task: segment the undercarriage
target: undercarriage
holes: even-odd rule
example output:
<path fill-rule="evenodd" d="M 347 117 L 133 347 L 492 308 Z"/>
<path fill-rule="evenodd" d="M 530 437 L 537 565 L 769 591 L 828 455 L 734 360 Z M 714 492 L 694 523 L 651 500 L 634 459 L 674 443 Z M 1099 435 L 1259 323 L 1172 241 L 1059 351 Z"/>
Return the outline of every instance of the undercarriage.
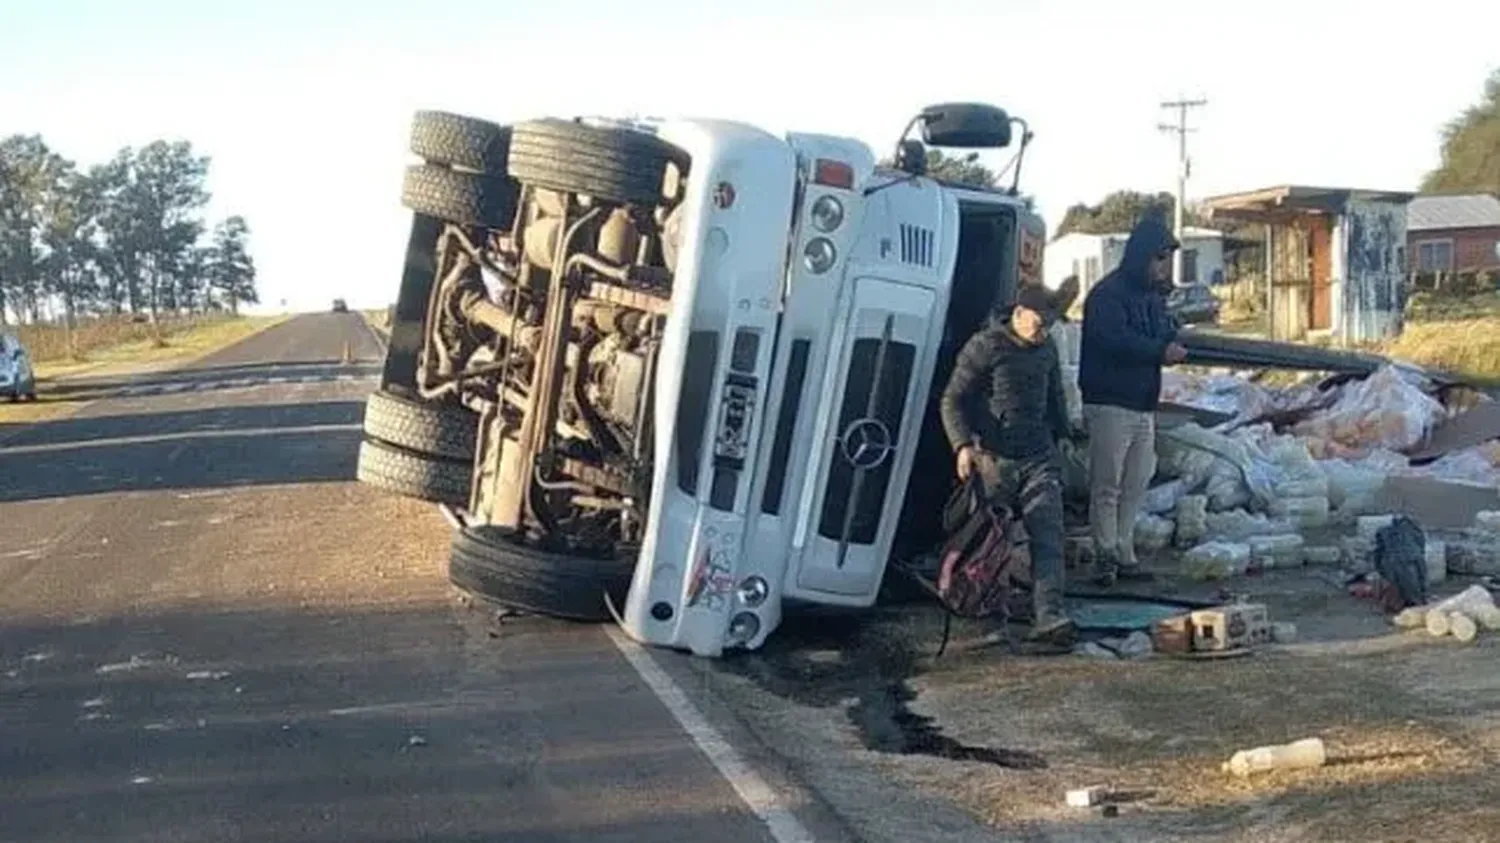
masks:
<path fill-rule="evenodd" d="M 669 233 L 688 167 L 687 155 L 644 131 L 546 119 L 507 127 L 440 112 L 421 112 L 414 122 L 412 148 L 425 162 L 408 168 L 402 201 L 416 213 L 382 390 L 371 399 L 372 411 L 394 401 L 425 415 L 429 428 L 469 428 L 473 437 L 457 448 L 419 450 L 372 430 L 368 416 L 360 477 L 381 486 L 404 485 L 378 471 L 392 450 L 450 478 L 462 467 L 469 485 L 461 497 L 450 481 L 403 491 L 464 510 L 462 536 L 455 542 L 454 565 L 464 559 L 485 570 L 454 571 L 455 582 L 496 582 L 517 577 L 494 568 L 566 558 L 574 570 L 552 574 L 586 576 L 617 598 L 625 586 L 651 496 L 653 379 L 671 297 L 675 248 Z"/>

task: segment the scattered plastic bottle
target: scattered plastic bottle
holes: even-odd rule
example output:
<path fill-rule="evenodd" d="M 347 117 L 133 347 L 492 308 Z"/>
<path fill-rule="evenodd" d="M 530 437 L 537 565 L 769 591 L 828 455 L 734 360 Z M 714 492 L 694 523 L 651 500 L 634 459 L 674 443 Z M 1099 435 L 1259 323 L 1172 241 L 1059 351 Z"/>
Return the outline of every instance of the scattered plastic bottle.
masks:
<path fill-rule="evenodd" d="M 1310 738 L 1282 745 L 1263 746 L 1237 752 L 1223 767 L 1225 771 L 1241 777 L 1276 770 L 1307 769 L 1323 766 L 1327 760 L 1325 745 L 1320 738 Z"/>

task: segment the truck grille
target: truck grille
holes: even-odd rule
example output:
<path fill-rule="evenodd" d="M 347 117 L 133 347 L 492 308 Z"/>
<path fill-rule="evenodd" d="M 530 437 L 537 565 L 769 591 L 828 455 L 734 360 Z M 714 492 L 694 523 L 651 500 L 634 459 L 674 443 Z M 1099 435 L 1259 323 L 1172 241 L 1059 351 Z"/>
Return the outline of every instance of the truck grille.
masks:
<path fill-rule="evenodd" d="M 931 268 L 933 264 L 935 248 L 935 236 L 933 231 L 923 227 L 902 223 L 899 227 L 901 246 L 901 259 L 904 263 Z"/>
<path fill-rule="evenodd" d="M 837 429 L 837 439 L 825 489 L 819 529 L 821 536 L 846 544 L 870 545 L 875 541 L 901 435 L 901 425 L 916 353 L 915 345 L 890 339 L 894 318 L 887 315 L 883 337 L 857 339 L 852 347 Z"/>

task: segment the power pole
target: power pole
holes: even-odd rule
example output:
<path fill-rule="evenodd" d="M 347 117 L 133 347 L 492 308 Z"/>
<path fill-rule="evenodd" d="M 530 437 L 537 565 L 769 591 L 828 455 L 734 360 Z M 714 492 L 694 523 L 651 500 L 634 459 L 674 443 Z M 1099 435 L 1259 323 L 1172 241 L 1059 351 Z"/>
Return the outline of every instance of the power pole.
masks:
<path fill-rule="evenodd" d="M 1207 105 L 1206 99 L 1189 100 L 1180 97 L 1177 101 L 1161 102 L 1161 108 L 1177 111 L 1177 124 L 1160 123 L 1158 127 L 1160 131 L 1177 134 L 1179 154 L 1177 188 L 1174 217 L 1174 233 L 1180 245 L 1184 236 L 1184 214 L 1186 198 L 1186 183 L 1190 173 L 1190 160 L 1187 153 L 1187 135 L 1196 130 L 1188 127 L 1187 122 L 1189 109 Z M 1183 249 L 1179 248 L 1173 255 L 1173 283 L 1180 286 L 1183 282 L 1184 258 Z"/>

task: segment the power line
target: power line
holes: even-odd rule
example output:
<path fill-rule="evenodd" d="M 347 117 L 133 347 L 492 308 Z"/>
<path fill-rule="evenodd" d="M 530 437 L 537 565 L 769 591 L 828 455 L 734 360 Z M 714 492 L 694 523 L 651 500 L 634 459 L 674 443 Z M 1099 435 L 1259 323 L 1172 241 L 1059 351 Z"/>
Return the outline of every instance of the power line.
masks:
<path fill-rule="evenodd" d="M 1187 125 L 1189 109 L 1206 106 L 1207 99 L 1180 99 L 1173 101 L 1162 102 L 1160 108 L 1177 111 L 1175 124 L 1159 123 L 1157 128 L 1163 132 L 1176 134 L 1178 139 L 1178 184 L 1174 214 L 1174 233 L 1179 243 L 1184 240 L 1184 213 L 1186 198 L 1186 183 L 1190 173 L 1190 161 L 1187 150 L 1187 134 L 1197 131 Z M 1173 269 L 1173 281 L 1176 286 L 1183 282 L 1183 249 L 1179 248 L 1174 254 Z"/>

